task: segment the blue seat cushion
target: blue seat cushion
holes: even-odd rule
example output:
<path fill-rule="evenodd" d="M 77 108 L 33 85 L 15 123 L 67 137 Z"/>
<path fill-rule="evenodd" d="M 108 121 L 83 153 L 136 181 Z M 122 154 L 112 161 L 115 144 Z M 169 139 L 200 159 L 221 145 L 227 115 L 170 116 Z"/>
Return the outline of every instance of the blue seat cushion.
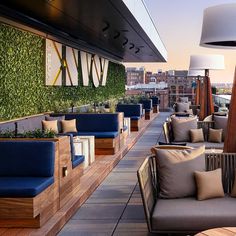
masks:
<path fill-rule="evenodd" d="M 131 118 L 131 120 L 138 120 L 142 117 L 138 116 L 133 116 L 129 118 Z"/>
<path fill-rule="evenodd" d="M 74 168 L 80 164 L 83 163 L 85 158 L 84 155 L 75 155 L 73 160 L 72 161 L 72 168 Z"/>
<path fill-rule="evenodd" d="M 115 132 L 78 132 L 78 135 L 81 136 L 95 136 L 95 138 L 114 138 L 118 136 L 119 132 L 113 131 Z"/>
<path fill-rule="evenodd" d="M 123 131 L 126 131 L 128 128 L 128 126 L 123 126 Z"/>
<path fill-rule="evenodd" d="M 34 197 L 40 193 L 44 190 L 49 186 L 54 183 L 54 178 L 52 177 L 0 177 L 0 197 Z"/>

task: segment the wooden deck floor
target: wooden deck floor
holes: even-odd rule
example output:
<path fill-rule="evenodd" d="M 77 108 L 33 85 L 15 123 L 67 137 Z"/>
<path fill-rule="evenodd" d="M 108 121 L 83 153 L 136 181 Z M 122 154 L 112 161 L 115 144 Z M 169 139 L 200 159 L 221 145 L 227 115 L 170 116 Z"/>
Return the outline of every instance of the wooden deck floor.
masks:
<path fill-rule="evenodd" d="M 59 234 L 59 236 L 70 236 L 74 235 L 83 236 L 102 236 L 106 235 L 127 236 L 145 236 L 149 235 L 146 223 L 139 189 L 138 185 L 136 172 L 146 156 L 150 154 L 150 147 L 154 145 L 161 140 L 163 141 L 162 130 L 162 125 L 169 113 L 160 113 L 160 115 L 152 121 L 149 127 L 148 127 L 140 138 L 110 173 L 96 190 L 80 208 L 64 227 Z"/>
<path fill-rule="evenodd" d="M 144 159 L 150 152 L 150 147 L 155 144 L 158 140 L 162 139 L 162 123 L 170 113 L 161 113 L 158 115 L 153 116 L 151 121 L 147 121 L 143 122 L 143 126 L 139 132 L 133 132 L 128 139 L 128 145 L 115 155 L 103 156 L 96 156 L 96 160 L 91 166 L 87 168 L 85 173 L 82 177 L 79 190 L 72 199 L 49 220 L 44 226 L 39 229 L 13 228 L 14 229 L 4 228 L 0 228 L 0 236 L 23 235 L 23 236 L 32 235 L 55 235 L 60 231 L 59 235 L 147 235 L 147 228 L 144 219 L 144 213 L 142 208 L 141 199 L 137 183 L 136 171 Z"/>

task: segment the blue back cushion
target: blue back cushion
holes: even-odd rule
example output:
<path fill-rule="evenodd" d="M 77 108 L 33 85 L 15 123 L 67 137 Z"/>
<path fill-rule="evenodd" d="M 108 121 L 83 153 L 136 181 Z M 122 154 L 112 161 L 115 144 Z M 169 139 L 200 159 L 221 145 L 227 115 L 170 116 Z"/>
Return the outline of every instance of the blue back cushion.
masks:
<path fill-rule="evenodd" d="M 146 109 L 152 109 L 152 100 L 151 99 L 147 99 L 145 100 L 141 100 L 139 101 L 143 104 L 143 108 Z"/>
<path fill-rule="evenodd" d="M 151 97 L 153 105 L 158 105 L 159 103 L 158 97 Z"/>
<path fill-rule="evenodd" d="M 127 117 L 137 116 L 141 116 L 142 112 L 142 105 L 140 104 L 118 104 L 116 109 L 117 109 L 118 112 L 124 112 L 124 116 Z"/>
<path fill-rule="evenodd" d="M 0 176 L 5 176 L 5 177 L 9 176 L 14 177 L 28 177 L 26 176 L 35 177 L 49 177 L 53 176 L 54 172 L 55 152 L 55 146 L 54 142 L 46 141 L 0 141 Z"/>
<path fill-rule="evenodd" d="M 91 113 L 83 113 L 79 114 L 66 114 L 65 116 L 65 120 L 76 119 L 76 123 L 77 129 L 80 132 L 109 132 L 118 131 L 119 124 L 118 123 L 118 114 L 116 113 L 105 113 L 101 114 Z"/>

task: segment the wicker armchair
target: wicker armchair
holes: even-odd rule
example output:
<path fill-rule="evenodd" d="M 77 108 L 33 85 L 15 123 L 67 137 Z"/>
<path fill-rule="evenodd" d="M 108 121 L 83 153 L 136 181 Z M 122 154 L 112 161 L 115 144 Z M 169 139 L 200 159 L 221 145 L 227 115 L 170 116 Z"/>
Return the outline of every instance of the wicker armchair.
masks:
<path fill-rule="evenodd" d="M 165 140 L 166 143 L 170 143 L 174 142 L 174 136 L 172 128 L 171 121 L 169 121 L 163 123 L 163 132 Z M 197 125 L 198 127 L 203 129 L 204 139 L 207 140 L 208 138 L 209 130 L 210 128 L 214 128 L 214 121 L 198 121 Z M 218 144 L 216 142 L 216 144 L 205 141 L 206 142 L 200 143 L 195 143 L 187 142 L 187 145 L 190 146 L 196 147 L 200 145 L 205 145 L 207 150 L 208 149 L 214 148 L 217 149 L 223 149 L 223 142 Z"/>
<path fill-rule="evenodd" d="M 155 206 L 158 200 L 159 191 L 158 180 L 158 176 L 156 163 L 156 159 L 155 154 L 151 156 L 147 157 L 137 172 L 140 189 L 146 218 L 148 228 L 150 233 L 194 233 L 199 232 L 195 230 L 190 232 L 182 231 L 175 232 L 171 231 L 166 231 L 168 230 L 162 231 L 154 230 L 152 223 L 152 214 Z M 230 194 L 234 180 L 235 171 L 236 165 L 236 153 L 231 154 L 229 153 L 212 153 L 205 155 L 206 165 L 206 170 L 213 170 L 218 168 L 222 168 L 222 181 L 225 193 Z M 171 146 L 156 147 L 159 148 L 177 148 L 172 146 Z M 177 149 L 183 149 L 187 147 L 182 147 Z M 219 214 L 219 219 L 221 216 Z"/>

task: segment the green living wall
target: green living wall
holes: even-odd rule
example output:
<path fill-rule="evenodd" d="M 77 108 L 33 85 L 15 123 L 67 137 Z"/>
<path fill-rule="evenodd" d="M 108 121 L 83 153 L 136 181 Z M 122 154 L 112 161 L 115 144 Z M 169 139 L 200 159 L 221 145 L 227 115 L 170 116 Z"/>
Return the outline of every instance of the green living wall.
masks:
<path fill-rule="evenodd" d="M 75 87 L 61 87 L 45 86 L 45 65 L 44 56 L 45 51 L 44 47 L 45 43 L 45 39 L 36 35 L 0 23 L 0 120 L 5 120 L 54 110 L 60 107 L 68 107 L 72 103 L 77 105 L 81 105 L 96 101 L 104 101 L 113 98 L 117 98 L 124 95 L 125 89 L 125 70 L 123 65 L 110 62 L 109 65 L 107 81 L 106 86 L 95 88 L 91 81 L 88 87 L 82 87 L 82 79 L 81 70 L 79 67 L 79 86 Z"/>

